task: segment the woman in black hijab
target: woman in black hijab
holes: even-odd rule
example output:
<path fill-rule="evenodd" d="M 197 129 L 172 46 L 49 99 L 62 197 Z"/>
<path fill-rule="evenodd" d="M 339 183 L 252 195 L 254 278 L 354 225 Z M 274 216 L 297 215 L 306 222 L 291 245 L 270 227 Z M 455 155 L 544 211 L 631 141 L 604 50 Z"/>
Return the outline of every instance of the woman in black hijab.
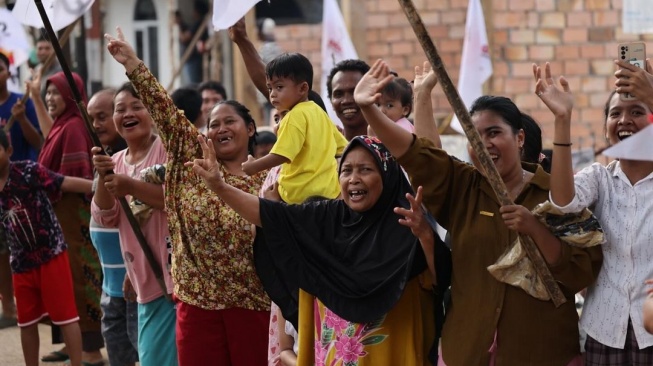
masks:
<path fill-rule="evenodd" d="M 400 167 L 382 143 L 374 137 L 360 136 L 352 140 L 344 152 L 338 169 L 343 200 L 328 200 L 292 205 L 260 199 L 225 184 L 221 177 L 211 144 L 199 139 L 205 157 L 189 164 L 211 189 L 246 220 L 259 227 L 254 250 L 256 270 L 272 300 L 279 305 L 285 318 L 294 323 L 301 338 L 298 365 L 326 364 L 385 365 L 424 365 L 434 337 L 432 282 L 420 243 L 408 227 L 397 222 L 403 217 L 394 212 L 395 207 L 418 209 L 411 197 L 412 207 L 407 198 L 413 192 Z M 422 245 L 432 246 L 438 235 L 429 229 L 429 234 L 421 237 Z M 438 252 L 434 258 L 445 257 Z"/>

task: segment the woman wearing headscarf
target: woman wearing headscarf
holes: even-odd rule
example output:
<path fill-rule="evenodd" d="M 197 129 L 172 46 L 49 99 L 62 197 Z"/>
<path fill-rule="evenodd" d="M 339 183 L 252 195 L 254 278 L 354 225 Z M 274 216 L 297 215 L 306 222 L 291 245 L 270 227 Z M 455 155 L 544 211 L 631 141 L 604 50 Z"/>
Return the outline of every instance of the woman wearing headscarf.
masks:
<path fill-rule="evenodd" d="M 80 319 L 83 348 L 83 361 L 93 364 L 101 362 L 102 357 L 99 351 L 104 345 L 100 329 L 101 312 L 100 301 L 102 278 L 101 268 L 97 254 L 91 242 L 89 229 L 90 215 L 90 197 L 75 193 L 64 193 L 61 199 L 54 203 L 55 212 L 63 230 L 65 239 L 69 247 L 69 253 L 75 293 L 75 299 Z M 93 145 L 64 73 L 59 72 L 47 79 L 45 106 L 39 98 L 33 98 L 41 125 L 48 124 L 47 128 L 42 128 L 46 137 L 37 162 L 62 175 L 93 179 L 93 170 L 90 151 Z M 83 82 L 80 76 L 73 72 L 73 78 L 78 89 L 82 95 L 83 103 L 87 101 Z M 64 350 L 44 357 L 46 361 L 55 361 L 68 358 Z M 59 332 L 53 327 L 53 341 L 59 341 Z"/>
<path fill-rule="evenodd" d="M 193 161 L 193 169 L 220 198 L 244 218 L 258 227 L 254 256 L 256 269 L 270 298 L 280 307 L 285 318 L 298 326 L 300 345 L 298 365 L 424 365 L 427 361 L 427 354 L 433 338 L 433 315 L 431 293 L 431 278 L 425 270 L 427 265 L 418 240 L 408 227 L 398 224 L 401 217 L 393 211 L 395 207 L 410 207 L 407 197 L 412 191 L 398 164 L 379 140 L 373 137 L 359 136 L 354 139 L 344 151 L 339 170 L 339 178 L 343 199 L 318 201 L 294 205 L 260 199 L 230 186 L 221 179 L 211 143 L 200 140 L 205 158 Z M 316 297 L 313 302 L 305 303 L 299 289 Z"/>

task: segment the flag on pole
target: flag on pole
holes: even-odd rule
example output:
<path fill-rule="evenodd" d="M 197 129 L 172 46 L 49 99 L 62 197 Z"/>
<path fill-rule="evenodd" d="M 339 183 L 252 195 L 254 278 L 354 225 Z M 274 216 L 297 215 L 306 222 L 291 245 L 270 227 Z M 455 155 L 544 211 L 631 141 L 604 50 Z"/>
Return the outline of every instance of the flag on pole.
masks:
<path fill-rule="evenodd" d="M 59 31 L 72 23 L 88 11 L 96 0 L 41 0 L 45 9 L 54 31 Z M 37 8 L 33 0 L 17 0 L 12 11 L 13 14 L 22 24 L 38 28 L 43 28 L 44 26 Z"/>
<path fill-rule="evenodd" d="M 347 30 L 342 14 L 336 0 L 323 0 L 323 25 L 321 52 L 322 54 L 322 71 L 320 83 L 320 87 L 322 91 L 321 96 L 325 103 L 330 118 L 338 125 L 342 127 L 342 124 L 333 110 L 331 104 L 327 95 L 326 82 L 328 75 L 335 64 L 343 60 L 350 59 L 357 59 L 358 56 Z"/>
<path fill-rule="evenodd" d="M 22 88 L 18 83 L 17 70 L 19 66 L 28 60 L 31 47 L 24 27 L 12 14 L 7 8 L 0 8 L 0 52 L 6 56 L 10 63 L 9 70 L 12 76 L 7 82 L 7 88 L 11 91 L 20 92 Z"/>
<path fill-rule="evenodd" d="M 214 0 L 213 5 L 213 16 L 212 21 L 215 32 L 216 31 L 227 29 L 232 26 L 245 15 L 252 8 L 261 0 Z"/>
<path fill-rule="evenodd" d="M 465 33 L 459 77 L 458 86 L 458 91 L 466 107 L 469 109 L 474 101 L 483 94 L 482 88 L 484 83 L 489 79 L 493 72 L 491 60 L 489 52 L 488 41 L 482 5 L 480 0 L 469 0 L 466 22 Z M 460 133 L 464 132 L 457 117 L 454 115 L 450 126 L 456 131 Z"/>

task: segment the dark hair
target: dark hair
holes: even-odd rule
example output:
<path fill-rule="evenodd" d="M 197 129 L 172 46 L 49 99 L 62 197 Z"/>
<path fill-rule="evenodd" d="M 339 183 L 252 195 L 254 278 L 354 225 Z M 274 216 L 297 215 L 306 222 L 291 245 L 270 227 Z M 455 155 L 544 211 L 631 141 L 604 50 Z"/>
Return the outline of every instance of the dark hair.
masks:
<path fill-rule="evenodd" d="M 209 81 L 202 82 L 197 88 L 197 89 L 200 93 L 200 94 L 205 90 L 212 90 L 221 95 L 224 100 L 228 99 L 227 96 L 226 90 L 222 84 L 220 82 L 212 80 L 207 80 Z"/>
<path fill-rule="evenodd" d="M 309 89 L 312 89 L 313 71 L 312 63 L 303 55 L 299 53 L 283 53 L 267 63 L 265 70 L 267 79 L 274 77 L 288 78 L 297 83 L 307 82 Z"/>
<path fill-rule="evenodd" d="M 521 152 L 522 161 L 533 163 L 539 163 L 539 159 L 542 148 L 541 129 L 536 121 L 528 114 L 522 113 L 522 122 L 525 138 L 522 153 Z"/>
<path fill-rule="evenodd" d="M 11 144 L 10 143 L 9 139 L 6 132 L 5 132 L 3 128 L 0 128 L 0 146 L 2 146 L 5 150 L 9 148 Z"/>
<path fill-rule="evenodd" d="M 10 61 L 8 57 L 3 53 L 5 52 L 0 52 L 0 62 L 4 63 L 7 69 L 9 69 L 10 65 Z"/>
<path fill-rule="evenodd" d="M 487 110 L 493 111 L 501 117 L 511 128 L 514 134 L 518 133 L 523 127 L 522 118 L 522 114 L 518 108 L 511 99 L 500 96 L 491 96 L 487 95 L 480 97 L 474 101 L 470 109 L 470 115 L 474 115 L 475 113 Z"/>
<path fill-rule="evenodd" d="M 201 16 L 203 16 L 209 12 L 209 8 L 208 4 L 206 0 L 195 0 L 194 3 L 194 11 L 198 13 Z"/>
<path fill-rule="evenodd" d="M 317 104 L 320 108 L 326 112 L 327 112 L 325 104 L 323 100 L 320 95 L 316 92 L 312 90 L 310 90 L 308 96 L 308 100 L 312 101 Z"/>
<path fill-rule="evenodd" d="M 256 145 L 269 144 L 273 144 L 277 141 L 277 137 L 276 136 L 273 132 L 269 131 L 258 131 L 255 139 L 256 143 Z"/>
<path fill-rule="evenodd" d="M 254 128 L 254 134 L 249 138 L 248 145 L 248 152 L 250 155 L 254 155 L 254 147 L 256 143 L 257 132 L 256 129 L 256 123 L 250 113 L 250 110 L 242 104 L 237 101 L 233 100 L 224 100 L 217 103 L 216 107 L 220 105 L 225 104 L 231 106 L 236 112 L 244 121 L 246 125 L 252 124 Z"/>
<path fill-rule="evenodd" d="M 46 30 L 43 28 L 41 28 L 39 37 L 37 38 L 35 43 L 44 42 L 46 42 L 51 43 L 51 42 L 48 35 L 47 34 Z"/>
<path fill-rule="evenodd" d="M 413 90 L 411 85 L 406 79 L 402 78 L 395 78 L 383 88 L 381 93 L 385 96 L 392 99 L 400 100 L 401 104 L 408 107 L 408 112 L 407 117 L 412 112 L 413 104 Z"/>
<path fill-rule="evenodd" d="M 94 93 L 89 99 L 89 101 L 94 97 L 104 94 L 109 94 L 111 95 L 112 107 L 112 111 L 114 107 L 114 98 L 117 93 L 115 88 L 111 87 L 107 87 L 102 89 L 101 89 Z"/>
<path fill-rule="evenodd" d="M 370 70 L 370 66 L 365 62 L 361 60 L 357 59 L 348 59 L 339 62 L 332 68 L 327 78 L 326 82 L 327 94 L 328 98 L 331 98 L 332 92 L 332 80 L 336 73 L 343 71 L 343 72 L 350 71 L 360 72 L 362 76 Z"/>
<path fill-rule="evenodd" d="M 138 99 L 141 99 L 138 93 L 134 87 L 131 82 L 125 82 L 117 89 L 114 95 L 114 104 L 115 102 L 115 97 L 120 93 L 125 91 L 129 93 L 134 97 Z"/>
<path fill-rule="evenodd" d="M 607 121 L 609 114 L 610 104 L 612 99 L 616 93 L 616 89 L 613 89 L 609 95 L 605 103 L 604 108 L 604 123 L 603 125 L 604 137 L 609 146 L 610 142 L 608 137 L 607 128 Z"/>
<path fill-rule="evenodd" d="M 177 108 L 183 110 L 185 116 L 191 123 L 195 123 L 201 113 L 202 99 L 200 92 L 198 90 L 191 88 L 186 88 L 182 87 L 175 90 L 171 95 L 171 99 Z"/>

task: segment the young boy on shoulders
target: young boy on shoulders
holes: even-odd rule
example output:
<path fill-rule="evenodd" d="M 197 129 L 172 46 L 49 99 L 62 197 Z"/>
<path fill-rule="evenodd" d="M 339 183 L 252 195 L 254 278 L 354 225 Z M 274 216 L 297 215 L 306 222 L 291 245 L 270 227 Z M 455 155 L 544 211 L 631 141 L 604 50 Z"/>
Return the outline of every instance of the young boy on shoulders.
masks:
<path fill-rule="evenodd" d="M 270 153 L 259 159 L 250 158 L 242 166 L 245 173 L 249 175 L 283 164 L 278 182 L 278 190 L 283 201 L 292 204 L 302 203 L 306 198 L 313 196 L 321 196 L 331 199 L 337 198 L 340 193 L 338 181 L 336 156 L 341 154 L 347 142 L 325 112 L 316 104 L 308 99 L 309 92 L 312 88 L 313 70 L 311 63 L 306 57 L 298 53 L 284 53 L 266 64 L 266 81 L 270 96 L 270 102 L 277 110 L 289 110 L 280 123 L 277 140 Z"/>
<path fill-rule="evenodd" d="M 0 128 L 0 218 L 0 230 L 8 242 L 17 309 L 18 325 L 21 329 L 21 340 L 26 366 L 37 366 L 39 347 L 38 321 L 49 314 L 52 323 L 60 325 L 72 366 L 80 366 L 82 349 L 81 336 L 66 245 L 62 230 L 56 217 L 50 199 L 56 199 L 63 191 L 91 194 L 92 181 L 74 177 L 66 177 L 50 171 L 38 163 L 30 161 L 9 161 L 13 151 L 5 132 Z"/>

